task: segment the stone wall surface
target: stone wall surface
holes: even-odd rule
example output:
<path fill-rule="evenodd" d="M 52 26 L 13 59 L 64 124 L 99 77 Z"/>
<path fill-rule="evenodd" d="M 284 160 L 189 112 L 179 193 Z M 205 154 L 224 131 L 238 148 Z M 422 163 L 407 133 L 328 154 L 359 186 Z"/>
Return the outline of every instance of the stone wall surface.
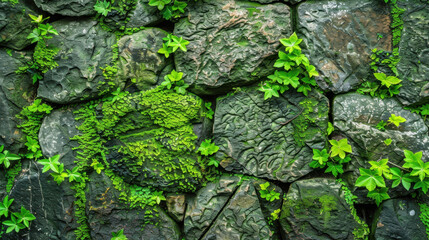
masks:
<path fill-rule="evenodd" d="M 101 240 L 232 240 L 241 239 L 300 240 L 304 239 L 325 240 L 423 240 L 429 236 L 429 60 L 429 0 L 212 0 L 0 0 L 0 239 Z"/>

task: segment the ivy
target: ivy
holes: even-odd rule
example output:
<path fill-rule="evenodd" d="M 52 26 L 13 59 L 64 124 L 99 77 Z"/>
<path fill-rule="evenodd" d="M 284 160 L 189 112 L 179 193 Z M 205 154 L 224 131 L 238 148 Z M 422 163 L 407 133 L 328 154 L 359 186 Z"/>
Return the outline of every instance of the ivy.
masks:
<path fill-rule="evenodd" d="M 184 52 L 188 51 L 187 50 L 186 46 L 189 44 L 189 41 L 185 40 L 181 37 L 180 38 L 172 34 L 168 34 L 167 37 L 163 38 L 164 41 L 163 46 L 162 48 L 158 50 L 158 53 L 163 54 L 164 54 L 167 59 L 172 53 L 173 53 L 180 49 Z"/>

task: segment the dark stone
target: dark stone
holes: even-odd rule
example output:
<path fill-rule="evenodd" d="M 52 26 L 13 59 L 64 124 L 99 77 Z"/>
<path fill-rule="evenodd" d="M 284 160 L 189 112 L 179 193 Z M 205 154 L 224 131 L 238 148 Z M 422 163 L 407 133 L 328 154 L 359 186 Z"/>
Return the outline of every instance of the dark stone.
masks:
<path fill-rule="evenodd" d="M 112 46 L 115 42 L 115 35 L 104 30 L 98 25 L 96 21 L 88 20 L 73 21 L 69 18 L 52 23 L 52 26 L 58 31 L 59 35 L 48 40 L 46 44 L 60 49 L 54 60 L 60 65 L 44 74 L 44 79 L 39 82 L 38 96 L 51 102 L 63 104 L 80 101 L 85 99 L 97 97 L 102 87 L 100 82 L 104 80 L 100 67 L 105 67 L 111 63 L 112 57 Z"/>
<path fill-rule="evenodd" d="M 39 13 L 35 8 L 34 3 L 29 0 L 19 0 L 18 4 L 13 4 L 10 2 L 0 1 L 0 46 L 21 50 L 30 45 L 31 41 L 27 37 L 33 30 L 37 26 L 33 23 L 31 23 L 31 19 L 28 14 L 36 15 L 36 17 Z"/>
<path fill-rule="evenodd" d="M 391 22 L 389 6 L 382 1 L 362 0 L 333 1 L 329 0 L 320 0 L 318 1 L 307 1 L 299 5 L 298 9 L 297 32 L 299 37 L 303 39 L 303 52 L 309 59 L 311 64 L 315 66 L 320 75 L 316 80 L 321 88 L 325 90 L 329 90 L 335 93 L 346 92 L 358 87 L 363 80 L 371 75 L 370 64 L 371 49 L 376 48 L 391 51 L 392 49 L 391 43 L 392 39 L 390 27 Z M 377 34 L 381 34 L 384 36 L 380 40 Z"/>
<path fill-rule="evenodd" d="M 426 239 L 427 237 L 425 226 L 420 219 L 420 208 L 416 200 L 410 199 L 390 199 L 384 202 L 383 202 L 379 209 L 375 214 L 372 228 L 375 240 L 409 240 Z"/>
<path fill-rule="evenodd" d="M 352 232 L 358 225 L 351 213 L 349 207 L 344 198 L 344 195 L 341 189 L 341 184 L 337 183 L 334 179 L 326 179 L 316 178 L 314 179 L 302 180 L 292 183 L 292 184 L 284 200 L 280 220 L 281 226 L 286 239 L 307 239 L 330 240 L 350 240 L 354 239 Z"/>
<path fill-rule="evenodd" d="M 308 164 L 312 161 L 312 148 L 322 149 L 325 145 L 328 120 L 328 99 L 316 91 L 312 91 L 307 97 L 294 91 L 285 92 L 282 96 L 264 101 L 264 93 L 250 87 L 230 96 L 222 97 L 217 99 L 213 134 L 216 145 L 221 147 L 215 156 L 226 170 L 285 182 L 292 182 L 312 171 Z"/>
<path fill-rule="evenodd" d="M 149 1 L 150 0 L 138 0 L 132 13 L 128 14 L 129 20 L 126 25 L 127 28 L 138 28 L 156 24 L 157 23 L 163 19 L 161 15 L 159 10 L 155 7 L 148 5 Z"/>
<path fill-rule="evenodd" d="M 66 16 L 74 16 L 72 17 L 82 16 L 95 15 L 96 13 L 94 9 L 94 5 L 96 4 L 97 0 L 34 0 L 35 4 L 44 11 L 48 12 L 54 15 L 56 14 Z"/>
<path fill-rule="evenodd" d="M 94 172 L 88 177 L 92 180 L 88 183 L 86 193 L 88 222 L 91 229 L 90 233 L 93 240 L 100 240 L 111 239 L 112 233 L 124 229 L 124 233 L 130 240 L 145 239 L 169 240 L 180 239 L 180 231 L 177 225 L 161 208 L 157 207 L 155 213 L 159 213 L 157 217 L 149 218 L 145 216 L 146 209 L 142 209 L 138 207 L 131 208 L 119 200 L 120 191 L 116 190 L 112 182 L 104 173 L 98 174 Z M 144 223 L 149 219 L 151 224 Z M 158 222 L 158 226 L 153 225 Z"/>
<path fill-rule="evenodd" d="M 429 48 L 428 34 L 429 18 L 428 4 L 417 0 L 406 0 L 402 1 L 398 1 L 398 6 L 406 10 L 402 16 L 404 22 L 401 39 L 399 46 L 400 60 L 398 64 L 399 77 L 402 81 L 401 84 L 403 85 L 400 90 L 398 97 L 402 104 L 406 105 L 427 103 L 429 100 Z"/>
<path fill-rule="evenodd" d="M 117 77 L 122 86 L 131 79 L 135 79 L 137 88 L 139 90 L 146 90 L 160 81 L 165 80 L 160 76 L 162 71 L 170 61 L 167 60 L 164 56 L 157 53 L 160 48 L 162 48 L 163 42 L 162 38 L 167 36 L 166 32 L 157 28 L 147 28 L 131 35 L 127 35 L 121 38 L 118 42 L 119 49 L 118 72 Z"/>
<path fill-rule="evenodd" d="M 289 36 L 292 31 L 290 17 L 290 10 L 287 5 L 279 3 L 266 5 L 232 0 L 204 0 L 188 6 L 189 13 L 188 18 L 180 20 L 175 26 L 174 34 L 191 42 L 187 47 L 187 53 L 179 50 L 175 53 L 175 61 L 178 71 L 184 72 L 184 78 L 186 83 L 191 85 L 191 91 L 200 94 L 217 94 L 224 93 L 235 87 L 252 83 L 274 72 L 273 64 L 280 46 L 279 39 Z"/>

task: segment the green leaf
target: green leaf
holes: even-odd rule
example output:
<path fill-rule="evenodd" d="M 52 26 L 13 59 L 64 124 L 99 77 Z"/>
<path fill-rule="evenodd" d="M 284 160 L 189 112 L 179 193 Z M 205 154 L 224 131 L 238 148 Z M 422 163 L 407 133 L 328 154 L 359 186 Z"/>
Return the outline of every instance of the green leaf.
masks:
<path fill-rule="evenodd" d="M 11 214 L 11 219 L 3 222 L 4 225 L 8 226 L 6 233 L 9 233 L 15 230 L 15 232 L 19 232 L 22 229 L 26 227 L 21 223 L 18 223 L 17 219 L 12 215 Z"/>
<path fill-rule="evenodd" d="M 1 145 L 0 148 L 0 154 L 4 149 L 4 145 Z"/>
<path fill-rule="evenodd" d="M 388 159 L 383 159 L 379 161 L 369 161 L 371 168 L 370 169 L 375 171 L 379 176 L 383 176 L 388 179 L 392 179 L 392 175 L 389 166 L 387 165 L 388 161 Z"/>
<path fill-rule="evenodd" d="M 328 136 L 334 131 L 334 127 L 332 123 L 330 122 L 328 122 L 327 134 Z"/>
<path fill-rule="evenodd" d="M 111 240 L 128 240 L 128 238 L 124 235 L 123 231 L 124 233 L 124 229 L 122 229 L 117 232 L 112 232 L 112 236 Z"/>
<path fill-rule="evenodd" d="M 410 168 L 416 163 L 418 163 L 418 161 L 421 161 L 422 155 L 422 151 L 414 153 L 408 150 L 404 150 L 404 154 L 405 156 L 404 160 L 406 163 L 402 166 L 405 168 Z"/>
<path fill-rule="evenodd" d="M 162 9 L 166 6 L 165 5 L 170 3 L 172 1 L 170 0 L 150 0 L 149 4 L 150 6 L 154 6 L 158 8 L 158 10 L 164 10 Z"/>
<path fill-rule="evenodd" d="M 387 145 L 385 146 L 389 146 L 392 142 L 392 139 L 391 138 L 387 138 L 389 139 L 384 140 L 384 143 Z"/>
<path fill-rule="evenodd" d="M 321 151 L 317 149 L 313 149 L 313 159 L 317 161 L 320 165 L 324 165 L 328 160 L 329 156 L 326 149 L 324 149 Z"/>
<path fill-rule="evenodd" d="M 263 92 L 264 92 L 264 100 L 266 100 L 272 97 L 272 96 L 279 97 L 279 93 L 277 92 L 281 89 L 280 88 L 279 86 L 275 84 L 271 84 L 267 82 L 262 85 L 261 83 L 261 87 L 258 89 Z"/>
<path fill-rule="evenodd" d="M 172 54 L 172 48 L 168 47 L 168 44 L 167 46 L 164 42 L 163 45 L 163 47 L 157 51 L 159 52 L 157 53 L 164 54 L 167 59 L 170 55 L 171 52 Z"/>
<path fill-rule="evenodd" d="M 33 152 L 33 153 L 38 151 L 40 148 L 40 147 L 37 140 L 32 139 L 31 137 L 27 136 L 27 142 L 25 144 L 27 147 L 29 151 Z"/>
<path fill-rule="evenodd" d="M 34 32 L 29 33 L 29 36 L 28 34 L 27 39 L 30 39 L 32 44 L 33 43 L 40 41 L 42 39 L 41 37 L 41 33 L 39 29 L 37 28 L 36 28 L 32 31 Z"/>
<path fill-rule="evenodd" d="M 40 30 L 40 34 L 43 36 L 50 34 L 58 35 L 58 33 L 53 27 L 53 26 L 48 23 L 46 24 L 40 24 L 39 28 Z"/>
<path fill-rule="evenodd" d="M 173 69 L 171 73 L 167 75 L 168 79 L 172 82 L 177 82 L 181 80 L 183 76 L 183 72 L 177 72 Z"/>
<path fill-rule="evenodd" d="M 218 167 L 218 166 L 220 162 L 213 157 L 210 157 L 209 160 L 210 160 L 208 164 L 206 165 L 210 166 L 213 166 Z"/>
<path fill-rule="evenodd" d="M 410 163 L 413 170 L 410 174 L 412 176 L 418 176 L 421 182 L 422 181 L 423 181 L 427 174 L 429 177 L 429 162 L 426 162 L 426 163 L 421 160 L 418 160 L 418 161 Z"/>
<path fill-rule="evenodd" d="M 219 147 L 214 144 L 216 143 L 211 143 L 211 139 L 206 139 L 205 141 L 201 143 L 200 147 L 198 148 L 197 152 L 201 152 L 202 155 L 207 156 L 211 155 L 215 153 L 219 150 Z"/>
<path fill-rule="evenodd" d="M 82 177 L 78 170 L 78 167 L 76 167 L 71 170 L 71 171 L 67 169 L 66 171 L 67 171 L 69 179 L 69 182 L 75 181 L 76 182 L 80 182 L 82 181 Z"/>
<path fill-rule="evenodd" d="M 308 96 L 308 92 L 311 91 L 311 87 L 305 84 L 302 84 L 298 87 L 297 92 L 301 92 L 306 96 Z"/>
<path fill-rule="evenodd" d="M 423 180 L 425 181 L 421 180 L 423 181 L 418 182 L 415 184 L 413 189 L 419 189 L 421 188 L 424 194 L 426 194 L 429 188 L 429 181 L 427 180 Z"/>
<path fill-rule="evenodd" d="M 4 150 L 4 152 L 2 153 L 0 153 L 0 164 L 4 163 L 5 168 L 9 168 L 10 164 L 10 161 L 20 160 L 22 158 L 19 155 L 13 154 L 8 151 L 9 150 Z"/>
<path fill-rule="evenodd" d="M 351 153 L 352 151 L 351 145 L 349 145 L 346 138 L 344 138 L 339 141 L 333 140 L 329 140 L 332 146 L 331 149 L 331 157 L 333 157 L 339 155 L 340 158 L 344 159 L 346 155 L 346 152 Z"/>
<path fill-rule="evenodd" d="M 310 66 L 306 66 L 306 69 L 308 73 L 310 78 L 314 76 L 319 76 L 319 74 L 316 69 L 313 65 L 308 65 Z"/>
<path fill-rule="evenodd" d="M 367 196 L 368 197 L 374 199 L 376 202 L 377 206 L 384 200 L 390 199 L 390 196 L 387 194 L 388 188 L 382 187 L 384 188 L 379 189 L 375 189 L 375 190 L 369 192 Z"/>
<path fill-rule="evenodd" d="M 425 116 L 429 115 L 429 104 L 426 104 L 420 107 L 421 112 L 421 115 Z"/>
<path fill-rule="evenodd" d="M 173 41 L 168 45 L 171 46 L 173 48 L 173 52 L 174 52 L 179 48 L 184 52 L 186 52 L 187 51 L 186 46 L 187 45 L 189 44 L 189 41 L 184 40 L 182 37 L 178 38 L 178 37 L 173 35 L 172 37 Z"/>
<path fill-rule="evenodd" d="M 15 199 L 10 199 L 10 201 L 8 195 L 6 195 L 3 200 L 4 201 L 0 202 L 0 217 L 3 216 L 8 217 L 9 212 L 9 208 L 12 203 L 14 200 Z"/>
<path fill-rule="evenodd" d="M 94 6 L 94 10 L 98 13 L 104 16 L 108 16 L 107 15 L 111 10 L 110 6 L 110 2 L 108 2 L 105 0 L 102 2 L 97 0 L 96 4 Z"/>
<path fill-rule="evenodd" d="M 329 173 L 330 171 L 336 178 L 338 174 L 342 174 L 344 172 L 343 167 L 343 165 L 341 164 L 335 164 L 331 162 L 329 162 L 327 163 L 328 167 L 325 171 L 325 173 Z"/>
<path fill-rule="evenodd" d="M 298 45 L 302 42 L 302 39 L 299 39 L 296 34 L 297 33 L 293 33 L 289 38 L 280 39 L 280 42 L 286 47 L 286 51 L 290 51 L 288 52 L 291 53 L 295 50 L 301 51 L 301 49 Z"/>
<path fill-rule="evenodd" d="M 399 127 L 400 123 L 406 122 L 406 119 L 400 116 L 396 116 L 395 114 L 391 114 L 390 118 L 389 118 L 388 122 L 393 124 L 397 127 Z"/>
<path fill-rule="evenodd" d="M 265 184 L 260 184 L 261 191 L 262 190 L 267 190 L 267 189 L 270 185 L 270 183 L 268 182 L 263 183 Z"/>
<path fill-rule="evenodd" d="M 21 212 L 19 213 L 14 213 L 14 214 L 17 218 L 18 219 L 18 223 L 22 223 L 21 222 L 28 228 L 29 228 L 29 222 L 35 220 L 36 218 L 33 214 L 22 206 L 21 207 Z"/>
<path fill-rule="evenodd" d="M 388 88 L 392 85 L 400 84 L 401 80 L 393 76 L 386 76 L 386 74 L 382 73 L 374 73 L 374 76 L 380 81 L 382 82 L 380 83 Z"/>
<path fill-rule="evenodd" d="M 369 170 L 370 169 L 359 168 L 361 176 L 357 178 L 355 185 L 359 187 L 366 187 L 368 191 L 372 191 L 377 187 L 375 186 L 382 187 L 386 187 L 383 177 L 378 175 L 375 171 Z"/>
<path fill-rule="evenodd" d="M 60 167 L 59 159 L 60 155 L 56 155 L 47 159 L 43 159 L 37 162 L 43 165 L 44 167 L 42 171 L 43 173 L 49 171 L 47 170 L 51 170 L 57 173 L 59 173 L 59 165 Z"/>

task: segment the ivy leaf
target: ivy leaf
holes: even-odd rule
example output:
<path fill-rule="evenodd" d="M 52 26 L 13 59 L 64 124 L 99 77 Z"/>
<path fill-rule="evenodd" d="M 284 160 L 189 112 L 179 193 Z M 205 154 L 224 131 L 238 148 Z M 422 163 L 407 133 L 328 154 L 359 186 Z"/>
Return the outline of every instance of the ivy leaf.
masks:
<path fill-rule="evenodd" d="M 2 153 L 0 153 L 0 164 L 4 163 L 5 168 L 9 168 L 10 164 L 10 161 L 19 160 L 22 158 L 18 155 L 10 153 L 8 150 L 4 150 L 4 152 Z"/>
<path fill-rule="evenodd" d="M 324 165 L 328 160 L 329 156 L 326 149 L 324 149 L 321 151 L 317 149 L 313 149 L 313 158 L 311 159 L 317 160 L 320 165 Z"/>
<path fill-rule="evenodd" d="M 422 154 L 421 150 L 420 152 L 413 153 L 413 152 L 408 150 L 404 150 L 404 154 L 405 156 L 404 160 L 406 163 L 402 166 L 405 168 L 412 168 L 413 164 L 418 162 L 422 158 Z"/>
<path fill-rule="evenodd" d="M 292 53 L 295 49 L 299 51 L 301 51 L 301 49 L 298 45 L 302 42 L 302 39 L 299 39 L 296 34 L 297 33 L 293 33 L 289 38 L 280 39 L 280 42 L 286 47 L 286 51 L 289 51 L 289 53 Z"/>
<path fill-rule="evenodd" d="M 377 175 L 386 177 L 387 179 L 391 179 L 392 177 L 389 166 L 387 165 L 388 161 L 388 159 L 383 159 L 379 161 L 369 161 L 369 162 L 371 166 L 370 170 L 376 170 L 374 171 L 378 174 Z"/>
<path fill-rule="evenodd" d="M 81 182 L 82 178 L 80 177 L 82 177 L 78 170 L 78 167 L 76 167 L 71 170 L 71 171 L 67 169 L 66 171 L 67 171 L 69 179 L 69 182 L 75 181 L 76 182 Z"/>
<path fill-rule="evenodd" d="M 163 195 L 163 191 L 156 191 L 152 193 L 152 195 L 151 199 L 157 201 L 155 202 L 159 205 L 162 200 L 166 200 L 166 199 Z"/>
<path fill-rule="evenodd" d="M 409 174 L 403 174 L 401 170 L 398 168 L 390 168 L 390 170 L 392 174 L 392 180 L 393 180 L 392 184 L 392 188 L 393 188 L 397 187 L 401 182 L 403 186 L 406 190 L 409 190 L 411 186 L 412 180 L 409 176 Z"/>
<path fill-rule="evenodd" d="M 330 171 L 336 178 L 338 174 L 342 174 L 344 172 L 343 167 L 343 165 L 341 164 L 335 164 L 331 162 L 329 162 L 327 163 L 328 167 L 325 171 L 325 173 L 329 173 Z"/>
<path fill-rule="evenodd" d="M 174 89 L 177 93 L 182 95 L 186 94 L 186 89 L 190 86 L 187 84 L 185 84 L 181 86 L 176 86 Z"/>
<path fill-rule="evenodd" d="M 392 85 L 400 84 L 401 80 L 393 76 L 386 76 L 386 74 L 382 73 L 374 73 L 374 76 L 380 81 L 382 82 L 380 83 L 388 88 Z"/>
<path fill-rule="evenodd" d="M 399 127 L 400 123 L 406 122 L 406 119 L 400 116 L 396 116 L 395 114 L 391 114 L 390 118 L 389 118 L 388 122 L 393 124 L 397 127 Z"/>
<path fill-rule="evenodd" d="M 10 206 L 14 200 L 15 199 L 10 199 L 10 201 L 8 195 L 6 195 L 3 200 L 4 201 L 0 202 L 0 217 L 3 216 L 8 217 L 9 209 Z"/>
<path fill-rule="evenodd" d="M 330 122 L 328 122 L 327 134 L 328 136 L 335 130 L 332 123 Z"/>
<path fill-rule="evenodd" d="M 94 10 L 100 14 L 104 16 L 108 16 L 106 15 L 111 11 L 110 6 L 110 2 L 108 2 L 105 0 L 102 2 L 97 0 L 96 4 L 94 6 Z"/>
<path fill-rule="evenodd" d="M 387 145 L 385 146 L 389 146 L 392 142 L 392 139 L 391 138 L 387 138 L 389 139 L 384 140 L 384 143 Z"/>
<path fill-rule="evenodd" d="M 172 52 L 171 48 L 170 48 L 164 43 L 163 42 L 163 47 L 157 51 L 159 52 L 157 53 L 164 54 L 166 58 L 168 58 Z"/>
<path fill-rule="evenodd" d="M 8 226 L 6 233 L 9 233 L 13 231 L 14 229 L 17 232 L 26 227 L 21 223 L 18 223 L 17 219 L 12 215 L 11 214 L 11 219 L 3 222 L 4 225 Z"/>
<path fill-rule="evenodd" d="M 59 161 L 60 155 L 56 155 L 47 159 L 43 159 L 37 162 L 43 165 L 44 167 L 42 171 L 43 173 L 49 171 L 47 170 L 51 170 L 57 173 L 59 173 L 59 165 L 60 165 Z"/>
<path fill-rule="evenodd" d="M 429 104 L 426 104 L 420 107 L 421 112 L 421 116 L 422 115 L 426 116 L 429 115 Z"/>
<path fill-rule="evenodd" d="M 124 235 L 123 231 L 124 233 L 124 229 L 119 230 L 121 231 L 116 232 L 112 232 L 112 236 L 111 240 L 128 240 L 128 238 Z"/>
<path fill-rule="evenodd" d="M 429 162 L 426 162 L 426 163 L 421 160 L 419 160 L 415 162 L 410 163 L 413 170 L 410 175 L 413 176 L 418 176 L 421 182 L 422 181 L 423 181 L 427 174 L 428 176 L 429 174 Z"/>
<path fill-rule="evenodd" d="M 33 214 L 22 206 L 21 207 L 21 212 L 19 213 L 14 213 L 14 214 L 17 218 L 19 223 L 23 222 L 24 225 L 28 228 L 29 228 L 29 222 L 35 220 L 36 218 Z"/>
<path fill-rule="evenodd" d="M 263 183 L 265 184 L 260 184 L 261 191 L 262 190 L 267 190 L 268 186 L 269 188 L 270 183 L 268 182 Z"/>
<path fill-rule="evenodd" d="M 53 27 L 53 26 L 48 23 L 46 24 L 40 24 L 39 28 L 40 30 L 40 34 L 43 36 L 50 34 L 58 35 L 57 29 L 56 31 Z"/>
<path fill-rule="evenodd" d="M 211 166 L 213 166 L 218 167 L 219 163 L 219 161 L 217 161 L 214 157 L 210 157 L 209 160 L 210 160 L 208 164 L 206 165 Z"/>
<path fill-rule="evenodd" d="M 34 153 L 35 152 L 37 152 L 40 147 L 37 140 L 32 139 L 31 137 L 27 136 L 27 142 L 24 144 L 27 146 L 28 150 Z"/>
<path fill-rule="evenodd" d="M 174 41 L 170 43 L 169 46 L 173 47 L 173 52 L 174 52 L 179 48 L 184 52 L 186 52 L 187 51 L 186 46 L 187 45 L 189 44 L 189 41 L 185 40 L 181 37 L 179 38 L 176 36 L 172 35 L 172 40 Z"/>
<path fill-rule="evenodd" d="M 326 163 L 325 163 L 322 165 L 320 165 L 318 161 L 313 160 L 313 161 L 309 163 L 309 166 L 312 168 L 321 168 L 325 167 Z"/>
<path fill-rule="evenodd" d="M 279 51 L 278 55 L 279 57 L 276 61 L 274 65 L 274 67 L 278 68 L 282 68 L 282 67 L 286 70 L 290 70 L 292 66 L 295 66 L 295 63 L 291 61 L 290 60 L 287 54 L 282 51 Z"/>
<path fill-rule="evenodd" d="M 348 138 L 344 138 L 339 141 L 333 140 L 329 140 L 332 146 L 331 149 L 331 157 L 338 155 L 340 156 L 340 158 L 344 159 L 346 155 L 346 152 L 351 153 L 352 151 L 351 145 L 348 144 L 347 139 Z"/>
<path fill-rule="evenodd" d="M 283 77 L 283 84 L 286 85 L 290 85 L 294 88 L 297 88 L 300 83 L 299 84 L 299 80 L 298 76 L 300 72 L 299 69 L 295 69 L 295 70 L 290 71 L 286 73 Z"/>
<path fill-rule="evenodd" d="M 44 18 L 43 20 L 43 15 L 33 16 L 35 15 L 29 14 L 28 14 L 33 21 L 31 22 L 34 23 L 39 23 L 43 22 Z"/>
<path fill-rule="evenodd" d="M 369 192 L 367 196 L 368 197 L 374 199 L 378 207 L 383 200 L 391 199 L 389 198 L 391 197 L 387 194 L 388 188 L 382 187 L 384 188 L 379 189 L 375 189 L 375 190 Z"/>
<path fill-rule="evenodd" d="M 297 92 L 301 92 L 306 96 L 308 96 L 308 92 L 311 91 L 311 87 L 305 84 L 301 84 L 297 90 Z"/>
<path fill-rule="evenodd" d="M 267 82 L 265 84 L 261 85 L 262 86 L 258 89 L 263 92 L 264 92 L 264 100 L 266 100 L 274 96 L 276 97 L 280 97 L 279 96 L 278 90 L 280 90 L 280 87 L 279 86 L 275 84 L 271 84 Z"/>
<path fill-rule="evenodd" d="M 378 175 L 375 171 L 369 170 L 370 169 L 359 168 L 360 174 L 361 175 L 356 181 L 355 185 L 359 187 L 366 187 L 368 191 L 372 191 L 377 187 L 375 186 L 382 187 L 386 187 L 385 182 L 383 177 Z"/>
<path fill-rule="evenodd" d="M 173 5 L 172 8 L 174 11 L 178 11 L 182 13 L 184 13 L 184 9 L 187 7 L 187 3 L 185 2 L 181 2 L 177 0 L 175 0 Z"/>
<path fill-rule="evenodd" d="M 27 39 L 30 39 L 32 44 L 33 43 L 40 41 L 42 39 L 41 37 L 41 33 L 39 29 L 37 28 L 35 28 L 27 37 Z"/>
<path fill-rule="evenodd" d="M 172 1 L 170 0 L 150 0 L 149 5 L 151 6 L 155 6 L 159 9 L 157 10 L 164 10 L 162 9 L 166 6 L 165 5 L 170 3 Z"/>
<path fill-rule="evenodd" d="M 429 181 L 427 180 L 422 181 L 424 180 L 420 181 L 415 184 L 413 189 L 417 189 L 421 188 L 424 193 L 425 194 L 426 194 L 429 188 Z"/>
<path fill-rule="evenodd" d="M 201 143 L 200 147 L 198 148 L 197 152 L 201 152 L 202 155 L 207 156 L 211 155 L 215 153 L 219 150 L 219 147 L 214 144 L 216 143 L 211 143 L 211 139 L 206 139 L 205 141 Z"/>
<path fill-rule="evenodd" d="M 177 82 L 181 80 L 183 76 L 183 72 L 177 72 L 173 69 L 171 73 L 167 75 L 168 79 L 172 82 Z"/>
<path fill-rule="evenodd" d="M 307 65 L 309 66 L 306 66 L 306 69 L 308 73 L 310 78 L 314 76 L 319 76 L 319 74 L 316 69 L 315 66 L 311 65 Z"/>

